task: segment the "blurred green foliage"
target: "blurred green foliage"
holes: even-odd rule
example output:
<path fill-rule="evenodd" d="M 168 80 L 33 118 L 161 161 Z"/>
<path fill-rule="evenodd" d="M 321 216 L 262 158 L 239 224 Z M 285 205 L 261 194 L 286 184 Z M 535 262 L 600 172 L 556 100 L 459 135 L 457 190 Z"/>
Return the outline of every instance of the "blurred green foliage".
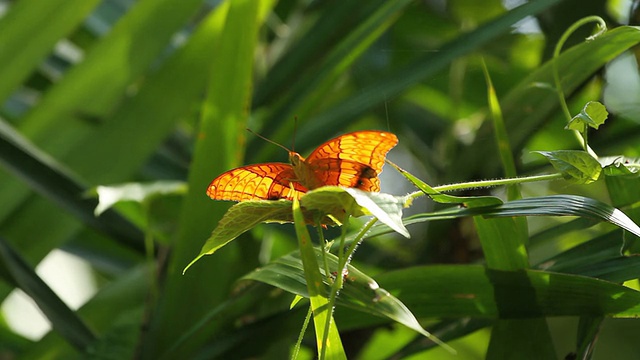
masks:
<path fill-rule="evenodd" d="M 305 282 L 301 267 L 281 268 L 298 244 L 291 225 L 260 225 L 196 264 L 183 276 L 182 269 L 194 258 L 230 205 L 206 198 L 206 184 L 222 172 L 245 163 L 286 160 L 286 152 L 244 131 L 246 127 L 304 154 L 331 137 L 353 130 L 378 129 L 394 132 L 401 141 L 388 158 L 433 186 L 506 176 L 496 140 L 483 65 L 487 67 L 503 117 L 504 133 L 498 136 L 502 151 L 507 140 L 518 176 L 554 173 L 555 169 L 532 151 L 581 150 L 581 145 L 568 130 L 554 87 L 551 62 L 554 47 L 565 30 L 585 15 L 604 17 L 610 30 L 592 42 L 584 39 L 597 30 L 589 24 L 570 37 L 556 66 L 571 114 L 576 116 L 589 101 L 601 100 L 609 112 L 608 121 L 589 134 L 589 143 L 598 155 L 623 159 L 633 166 L 640 155 L 640 79 L 634 47 L 640 40 L 634 9 L 618 1 L 539 0 L 527 2 L 488 0 L 409 1 L 253 0 L 48 0 L 34 7 L 33 2 L 4 0 L 0 4 L 0 297 L 4 299 L 18 287 L 28 294 L 50 321 L 53 329 L 40 339 L 31 339 L 13 330 L 5 313 L 0 324 L 0 358 L 212 359 L 249 358 L 280 359 L 289 357 L 305 318 L 307 301 L 290 310 L 291 291 Z M 339 302 L 334 316 L 347 357 L 366 359 L 407 358 L 423 359 L 550 358 L 635 359 L 640 345 L 628 335 L 640 330 L 638 285 L 640 244 L 635 236 L 599 219 L 621 215 L 613 211 L 595 216 L 492 219 L 431 214 L 446 207 L 420 198 L 404 213 L 411 239 L 396 236 L 382 226 L 374 227 L 351 262 L 408 306 L 424 327 L 458 351 L 455 357 L 417 333 Z M 633 171 L 605 171 L 598 181 L 584 186 L 560 181 L 523 184 L 518 188 L 524 199 L 559 194 L 594 199 L 617 208 L 639 223 L 640 182 Z M 57 248 L 88 262 L 98 291 L 81 308 L 71 311 L 32 269 Z M 138 201 L 121 202 L 97 217 L 92 213 L 98 202 L 89 192 L 98 185 L 153 183 Z M 382 191 L 402 196 L 416 189 L 387 165 L 381 179 Z M 279 270 L 269 284 L 248 280 L 259 266 Z M 312 358 L 317 350 L 311 329 L 303 339 L 300 358 Z M 460 196 L 494 195 L 510 201 L 501 188 L 468 190 Z M 555 215 L 540 201 L 530 212 Z M 160 180 L 184 180 L 190 190 L 184 188 Z M 340 230 L 327 229 L 327 238 L 338 237 Z M 587 206 L 566 201 L 566 208 Z M 357 220 L 348 233 L 358 231 Z"/>

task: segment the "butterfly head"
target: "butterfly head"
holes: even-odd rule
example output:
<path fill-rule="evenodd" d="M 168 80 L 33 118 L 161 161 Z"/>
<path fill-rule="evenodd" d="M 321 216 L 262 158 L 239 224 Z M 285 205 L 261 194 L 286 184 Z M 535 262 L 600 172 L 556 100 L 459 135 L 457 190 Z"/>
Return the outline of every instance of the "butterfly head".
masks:
<path fill-rule="evenodd" d="M 289 154 L 289 160 L 291 164 L 294 168 L 299 167 L 301 163 L 303 163 L 305 159 L 298 153 L 293 151 L 290 151 Z"/>

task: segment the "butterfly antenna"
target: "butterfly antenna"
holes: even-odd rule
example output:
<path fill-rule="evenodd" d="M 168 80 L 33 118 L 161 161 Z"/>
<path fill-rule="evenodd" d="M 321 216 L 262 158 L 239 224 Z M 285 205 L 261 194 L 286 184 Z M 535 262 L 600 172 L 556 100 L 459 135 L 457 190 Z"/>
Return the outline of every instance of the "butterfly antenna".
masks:
<path fill-rule="evenodd" d="M 294 116 L 294 125 L 292 141 L 292 150 L 295 151 L 295 139 L 297 131 L 297 125 L 298 121 L 297 116 Z"/>
<path fill-rule="evenodd" d="M 291 152 L 289 149 L 282 145 L 263 136 L 255 132 L 248 128 L 246 130 L 258 137 L 264 140 L 281 148 L 287 151 L 287 152 Z"/>
<path fill-rule="evenodd" d="M 388 106 L 386 97 L 386 93 L 385 95 L 385 99 L 384 104 L 386 117 L 387 125 L 387 130 L 391 129 L 390 128 L 389 119 Z"/>

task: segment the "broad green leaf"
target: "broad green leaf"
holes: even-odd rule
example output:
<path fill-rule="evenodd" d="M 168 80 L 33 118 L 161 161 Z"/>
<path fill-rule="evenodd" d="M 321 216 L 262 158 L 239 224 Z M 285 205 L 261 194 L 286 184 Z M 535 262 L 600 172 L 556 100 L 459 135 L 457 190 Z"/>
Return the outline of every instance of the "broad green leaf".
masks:
<path fill-rule="evenodd" d="M 547 158 L 556 170 L 560 171 L 563 175 L 565 179 L 570 180 L 579 184 L 588 184 L 597 181 L 602 170 L 599 161 L 589 154 L 583 151 L 571 150 L 559 150 L 555 151 L 535 151 Z"/>
<path fill-rule="evenodd" d="M 481 216 L 475 216 L 474 221 L 488 268 L 504 270 L 514 270 L 528 268 L 527 235 L 527 231 L 526 222 L 522 223 L 518 217 L 494 218 L 485 218 Z"/>
<path fill-rule="evenodd" d="M 344 221 L 344 214 L 348 213 L 356 217 L 366 215 L 368 210 L 356 202 L 353 195 L 344 188 L 336 186 L 325 186 L 320 188 L 312 190 L 305 194 L 299 199 L 304 211 L 315 211 L 319 214 L 328 214 L 340 221 Z M 309 218 L 305 213 L 305 218 L 308 222 L 312 222 L 313 218 Z"/>
<path fill-rule="evenodd" d="M 546 270 L 558 272 L 565 272 L 588 275 L 580 269 L 612 259 L 621 256 L 622 240 L 622 233 L 619 231 L 611 231 L 578 245 L 544 260 L 537 264 L 537 267 Z M 601 277 L 592 274 L 588 276 Z"/>
<path fill-rule="evenodd" d="M 409 234 L 402 222 L 402 208 L 406 201 L 405 197 L 398 197 L 387 194 L 366 192 L 355 189 L 332 186 L 326 186 L 310 191 L 301 197 L 300 201 L 303 206 L 302 210 L 306 223 L 315 224 L 315 220 L 320 216 L 322 224 L 336 224 L 333 220 L 344 221 L 344 214 L 348 213 L 354 216 L 360 216 L 366 213 L 376 216 L 380 221 L 408 238 Z M 291 210 L 291 201 L 285 200 L 274 201 L 266 200 L 257 200 L 240 202 L 230 208 L 219 222 L 215 229 L 202 248 L 199 255 L 186 266 L 183 273 L 192 265 L 204 255 L 210 255 L 242 234 L 261 223 L 288 223 L 293 222 Z"/>
<path fill-rule="evenodd" d="M 475 265 L 437 265 L 413 267 L 389 272 L 376 276 L 375 282 L 401 301 L 418 318 L 464 317 L 497 318 L 509 319 L 551 316 L 600 315 L 620 317 L 634 317 L 640 315 L 640 292 L 615 283 L 584 276 L 534 270 L 502 271 Z M 306 297 L 306 286 L 299 259 L 290 255 L 246 276 Z M 361 279 L 354 275 L 352 280 L 345 282 L 344 290 L 349 292 L 338 297 L 338 305 L 349 307 L 349 311 L 340 311 L 342 317 L 353 309 L 371 312 L 364 304 L 369 303 L 374 295 L 366 277 Z"/>
<path fill-rule="evenodd" d="M 315 211 L 321 214 L 328 214 L 340 221 L 344 221 L 344 214 L 347 213 L 356 217 L 364 215 L 372 215 L 392 229 L 408 238 L 410 235 L 402 223 L 402 209 L 408 201 L 406 197 L 395 196 L 383 193 L 362 191 L 358 189 L 333 186 L 325 186 L 320 188 L 313 190 L 301 197 L 300 202 L 306 212 Z M 305 217 L 309 223 L 310 218 L 306 213 Z"/>
<path fill-rule="evenodd" d="M 618 317 L 635 317 L 640 315 L 640 292 L 618 284 L 588 277 L 533 270 L 505 271 L 493 270 L 474 265 L 438 265 L 408 268 L 379 275 L 376 280 L 392 294 L 398 294 L 398 298 L 418 317 L 495 317 L 506 319 L 548 316 L 602 315 Z"/>
<path fill-rule="evenodd" d="M 400 197 L 382 193 L 374 193 L 352 188 L 345 188 L 344 190 L 351 195 L 357 204 L 366 210 L 380 221 L 407 238 L 410 238 L 410 234 L 402 223 L 402 209 L 407 201 L 407 197 Z"/>
<path fill-rule="evenodd" d="M 589 128 L 599 129 L 597 128 L 604 123 L 608 115 L 606 108 L 600 103 L 596 101 L 589 101 L 584 107 L 579 114 L 573 117 L 566 127 L 566 129 L 575 130 L 580 132 L 584 132 Z"/>
<path fill-rule="evenodd" d="M 274 201 L 246 201 L 236 204 L 230 208 L 218 222 L 210 237 L 206 241 L 201 250 L 199 255 L 194 259 L 184 268 L 183 273 L 204 255 L 210 255 L 239 236 L 262 222 L 292 222 L 291 206 L 291 202 L 286 200 Z"/>
<path fill-rule="evenodd" d="M 379 286 L 375 280 L 353 266 L 348 264 L 348 272 L 345 277 L 345 283 L 337 299 L 338 304 L 352 309 L 386 318 L 399 323 L 419 333 L 451 351 L 456 352 L 424 329 L 408 308 L 394 296 Z M 303 297 L 309 297 L 305 279 L 300 275 L 303 271 L 302 263 L 298 254 L 292 253 L 281 258 L 244 276 L 243 279 L 250 279 L 263 282 Z M 336 271 L 338 267 L 338 258 L 333 254 L 327 254 L 330 270 Z M 327 297 L 330 285 L 324 276 L 323 291 Z M 318 262 L 322 257 L 322 250 L 315 248 L 315 256 Z"/>

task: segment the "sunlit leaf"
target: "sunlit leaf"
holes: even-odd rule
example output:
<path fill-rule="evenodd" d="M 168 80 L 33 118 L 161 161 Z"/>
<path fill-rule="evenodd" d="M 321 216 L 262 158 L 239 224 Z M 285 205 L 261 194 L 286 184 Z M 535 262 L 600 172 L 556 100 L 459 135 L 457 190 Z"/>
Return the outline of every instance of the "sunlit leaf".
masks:
<path fill-rule="evenodd" d="M 582 132 L 586 131 L 587 128 L 599 129 L 597 128 L 604 123 L 608 115 L 606 108 L 600 103 L 596 101 L 589 101 L 584 107 L 579 114 L 573 117 L 566 127 L 566 129 L 575 130 Z"/>
<path fill-rule="evenodd" d="M 399 197 L 382 193 L 372 193 L 353 188 L 345 188 L 344 190 L 352 196 L 356 203 L 368 211 L 372 215 L 376 217 L 379 221 L 387 225 L 394 230 L 407 238 L 410 237 L 408 230 L 404 226 L 402 222 L 402 210 L 407 200 L 406 197 Z"/>
<path fill-rule="evenodd" d="M 131 201 L 141 203 L 152 197 L 174 194 L 184 194 L 187 190 L 185 182 L 171 181 L 157 181 L 157 182 L 145 184 L 139 183 L 132 183 L 108 186 L 99 186 L 94 190 L 97 194 L 99 202 L 94 212 L 97 217 L 118 202 L 127 201 Z"/>
<path fill-rule="evenodd" d="M 322 224 L 336 224 L 332 219 L 343 221 L 347 210 L 352 216 L 360 216 L 366 213 L 377 216 L 379 220 L 409 238 L 409 234 L 402 224 L 401 211 L 406 199 L 382 193 L 374 193 L 333 186 L 327 186 L 309 192 L 299 200 L 303 206 L 302 212 L 306 222 L 314 225 L 316 219 L 320 219 Z M 240 235 L 261 223 L 288 223 L 293 222 L 293 216 L 291 212 L 291 201 L 285 200 L 274 201 L 264 200 L 238 202 L 227 211 L 203 246 L 199 255 L 185 268 L 183 272 L 204 255 L 210 255 Z"/>
<path fill-rule="evenodd" d="M 536 152 L 544 156 L 549 160 L 556 170 L 560 171 L 567 180 L 571 180 L 580 184 L 588 184 L 597 181 L 602 170 L 599 162 L 594 157 L 583 151 L 567 150 L 558 150 L 556 151 L 538 151 Z"/>

